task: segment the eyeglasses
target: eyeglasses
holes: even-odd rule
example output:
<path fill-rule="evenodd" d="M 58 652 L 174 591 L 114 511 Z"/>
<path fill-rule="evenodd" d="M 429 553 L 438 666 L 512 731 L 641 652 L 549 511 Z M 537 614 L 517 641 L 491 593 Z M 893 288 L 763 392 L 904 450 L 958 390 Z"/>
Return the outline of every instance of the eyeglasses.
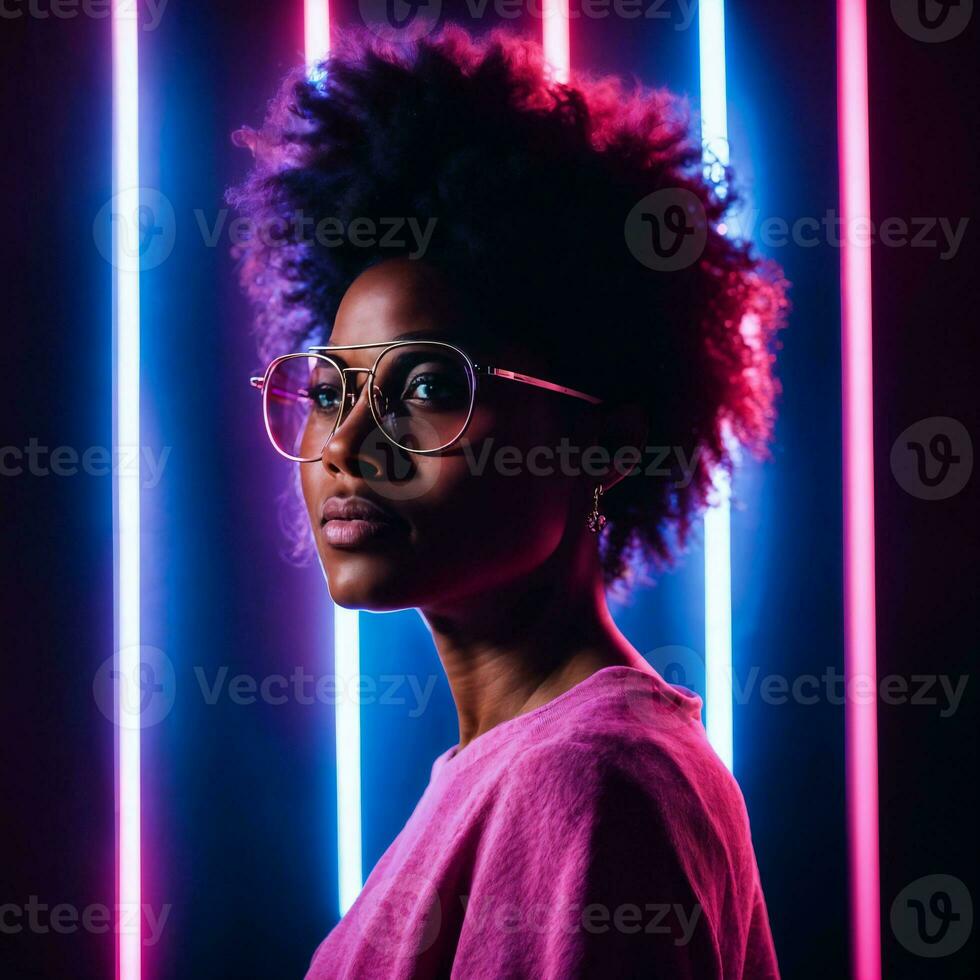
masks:
<path fill-rule="evenodd" d="M 463 350 L 446 342 L 405 340 L 386 343 L 310 347 L 306 353 L 291 353 L 273 359 L 262 377 L 251 377 L 250 384 L 262 393 L 265 426 L 272 444 L 281 455 L 297 463 L 319 461 L 324 446 L 356 404 L 359 393 L 348 385 L 348 375 L 364 374 L 370 409 L 377 427 L 390 442 L 407 452 L 428 456 L 446 450 L 463 436 L 473 415 L 478 376 L 505 378 L 600 405 L 600 398 L 535 377 L 484 364 L 476 364 Z M 342 358 L 331 357 L 337 352 L 381 348 L 372 368 L 345 367 Z"/>

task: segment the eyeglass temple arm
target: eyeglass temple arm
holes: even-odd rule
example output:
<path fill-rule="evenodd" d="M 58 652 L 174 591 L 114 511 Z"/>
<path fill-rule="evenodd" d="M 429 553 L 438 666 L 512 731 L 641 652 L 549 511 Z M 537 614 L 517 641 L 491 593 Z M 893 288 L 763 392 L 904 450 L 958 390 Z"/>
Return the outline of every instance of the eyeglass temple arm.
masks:
<path fill-rule="evenodd" d="M 474 365 L 476 373 L 499 377 L 520 382 L 551 391 L 575 397 L 593 404 L 602 404 L 601 399 L 572 388 L 564 386 L 521 373 L 486 365 Z"/>
<path fill-rule="evenodd" d="M 547 390 L 578 398 L 592 404 L 601 404 L 603 400 L 575 389 L 521 373 L 492 366 L 475 364 L 474 368 L 478 374 L 483 374 L 516 381 Z M 250 378 L 251 386 L 260 390 L 264 387 L 264 377 L 254 376 Z"/>
<path fill-rule="evenodd" d="M 254 376 L 249 379 L 251 386 L 264 394 L 267 392 L 280 401 L 297 401 L 296 394 L 274 386 L 267 389 L 264 377 Z"/>

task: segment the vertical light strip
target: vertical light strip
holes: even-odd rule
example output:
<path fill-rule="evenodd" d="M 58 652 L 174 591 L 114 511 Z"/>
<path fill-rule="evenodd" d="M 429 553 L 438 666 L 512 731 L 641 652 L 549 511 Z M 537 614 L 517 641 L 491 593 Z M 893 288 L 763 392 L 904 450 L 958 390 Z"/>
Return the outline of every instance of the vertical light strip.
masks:
<path fill-rule="evenodd" d="M 726 167 L 729 162 L 724 0 L 706 0 L 699 4 L 700 111 L 702 143 L 706 157 Z"/>
<path fill-rule="evenodd" d="M 717 470 L 714 477 L 716 503 L 706 512 L 704 520 L 705 660 L 706 731 L 710 742 L 728 769 L 733 770 L 732 647 L 730 482 L 726 473 Z M 724 181 L 724 169 L 729 162 L 724 6 L 723 0 L 701 0 L 699 7 L 699 37 L 701 136 L 706 170 L 715 180 Z"/>
<path fill-rule="evenodd" d="M 732 640 L 731 571 L 731 525 L 730 482 L 727 473 L 719 471 L 713 476 L 717 502 L 706 511 L 704 519 L 705 601 L 705 668 L 706 730 L 710 743 L 729 770 L 733 771 Z"/>
<path fill-rule="evenodd" d="M 334 605 L 334 672 L 338 696 L 336 706 L 336 735 L 337 751 L 336 766 L 338 813 L 338 868 L 340 913 L 344 915 L 354 902 L 362 887 L 361 786 L 359 692 L 359 612 Z"/>
<path fill-rule="evenodd" d="M 304 20 L 305 54 L 307 66 L 311 68 L 328 55 L 330 44 L 330 23 L 329 0 L 304 0 Z"/>
<path fill-rule="evenodd" d="M 845 671 L 848 679 L 865 678 L 876 679 L 876 628 L 875 607 L 871 245 L 855 241 L 849 230 L 871 218 L 868 101 L 866 0 L 838 0 L 838 126 L 842 237 L 841 272 L 842 306 L 842 337 Z M 877 739 L 876 701 L 848 697 L 845 704 L 846 776 L 851 911 L 852 971 L 855 980 L 879 980 L 881 975 L 879 877 Z"/>
<path fill-rule="evenodd" d="M 115 631 L 116 753 L 117 889 L 119 905 L 133 920 L 133 927 L 118 932 L 117 973 L 120 980 L 139 980 L 141 973 L 141 862 L 140 727 L 124 697 L 129 685 L 137 685 L 140 666 L 140 479 L 137 466 L 135 473 L 119 467 L 114 478 L 115 579 L 116 585 Z M 133 261 L 133 242 L 127 239 L 138 229 L 139 190 L 138 107 L 138 24 L 135 5 L 127 0 L 112 0 L 113 195 L 112 226 L 114 288 L 113 321 L 114 372 L 113 411 L 113 445 L 135 451 L 140 444 L 140 306 L 138 261 Z"/>
<path fill-rule="evenodd" d="M 337 818 L 338 826 L 338 893 L 340 914 L 345 914 L 354 902 L 363 885 L 362 858 L 360 725 L 360 709 L 358 701 L 360 663 L 358 611 L 333 605 L 333 622 L 334 675 L 338 696 L 335 711 Z M 305 0 L 305 58 L 312 75 L 316 64 L 328 56 L 330 45 L 329 0 Z"/>
<path fill-rule="evenodd" d="M 542 0 L 543 36 L 543 48 L 546 61 L 550 67 L 555 81 L 566 83 L 569 79 L 570 66 L 569 15 L 568 0 Z"/>

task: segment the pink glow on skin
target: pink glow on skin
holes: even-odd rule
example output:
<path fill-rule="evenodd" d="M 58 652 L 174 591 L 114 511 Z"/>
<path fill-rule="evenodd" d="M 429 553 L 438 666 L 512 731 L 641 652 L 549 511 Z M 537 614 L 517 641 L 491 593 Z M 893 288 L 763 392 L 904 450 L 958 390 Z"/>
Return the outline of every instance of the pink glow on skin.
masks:
<path fill-rule="evenodd" d="M 569 21 L 568 0 L 542 0 L 543 36 L 543 47 L 546 60 L 551 68 L 556 81 L 564 83 L 569 80 L 570 64 Z"/>
<path fill-rule="evenodd" d="M 872 347 L 871 247 L 846 235 L 842 245 L 842 357 L 843 417 L 845 665 L 848 679 L 859 677 L 876 678 Z M 846 702 L 846 773 L 852 931 L 852 972 L 856 980 L 881 980 L 876 702 L 850 698 Z M 838 122 L 841 213 L 845 228 L 870 217 L 870 183 L 866 13 L 864 0 L 838 0 Z"/>

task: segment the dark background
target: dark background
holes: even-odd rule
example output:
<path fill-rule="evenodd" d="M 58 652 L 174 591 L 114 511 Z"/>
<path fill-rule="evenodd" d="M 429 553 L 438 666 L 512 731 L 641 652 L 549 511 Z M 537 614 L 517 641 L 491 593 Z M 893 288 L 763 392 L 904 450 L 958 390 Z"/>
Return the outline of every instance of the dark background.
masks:
<path fill-rule="evenodd" d="M 144 731 L 144 902 L 171 908 L 160 943 L 145 952 L 146 977 L 298 977 L 337 916 L 333 712 L 324 705 L 206 703 L 199 676 L 331 671 L 330 606 L 319 569 L 284 562 L 274 500 L 288 477 L 267 446 L 246 376 L 258 367 L 225 236 L 207 248 L 198 221 L 213 224 L 249 159 L 228 140 L 236 125 L 258 122 L 279 77 L 302 57 L 302 3 L 170 0 L 157 29 L 141 36 L 142 184 L 167 196 L 176 216 L 176 244 L 166 261 L 143 274 L 143 430 L 148 447 L 171 450 L 160 485 L 143 493 L 143 643 L 164 652 L 176 669 L 175 699 L 166 719 Z M 2 475 L 3 822 L 0 903 L 114 904 L 113 729 L 93 698 L 93 678 L 112 650 L 112 485 L 109 476 Z M 3 372 L 0 447 L 111 446 L 111 268 L 94 246 L 92 220 L 111 195 L 110 33 L 107 19 L 3 16 L 2 44 Z M 890 469 L 891 444 L 918 419 L 952 416 L 977 435 L 969 351 L 976 323 L 977 234 L 971 222 L 957 256 L 943 261 L 937 248 L 874 248 L 879 673 L 970 675 L 976 648 L 975 482 L 948 500 L 927 502 L 903 490 Z M 842 668 L 839 249 L 827 245 L 766 247 L 792 280 L 794 310 L 778 360 L 785 391 L 772 461 L 743 471 L 733 531 L 736 678 L 804 675 Z M 757 694 L 736 707 L 736 772 L 747 801 L 780 962 L 787 978 L 848 976 L 842 706 L 765 703 Z M 728 7 L 729 112 L 734 162 L 750 205 L 764 217 L 822 216 L 838 206 L 834 4 L 730 0 Z M 957 711 L 944 718 L 936 705 L 880 705 L 882 933 L 886 977 L 967 977 L 976 974 L 976 941 L 946 959 L 922 959 L 905 950 L 889 926 L 889 908 L 902 887 L 927 874 L 953 874 L 976 896 L 975 678 Z M 873 217 L 973 216 L 977 155 L 976 18 L 956 40 L 928 45 L 899 30 L 886 2 L 869 5 Z M 362 671 L 372 677 L 406 672 L 437 685 L 426 711 L 377 703 L 361 709 L 365 874 L 400 828 L 427 780 L 431 759 L 456 741 L 455 717 L 440 667 L 417 614 L 362 615 Z M 679 4 L 664 4 L 665 18 L 589 20 L 572 24 L 573 66 L 626 73 L 697 96 L 697 31 Z M 668 645 L 689 647 L 686 682 L 698 688 L 697 663 L 703 652 L 703 560 L 696 544 L 679 569 L 615 614 L 626 634 L 660 668 Z M 113 934 L 0 933 L 0 969 L 5 977 L 105 977 L 113 971 Z M 356 3 L 333 3 L 335 23 L 356 23 Z M 478 30 L 461 1 L 452 0 L 443 13 Z M 512 25 L 537 37 L 540 23 L 525 15 Z"/>

